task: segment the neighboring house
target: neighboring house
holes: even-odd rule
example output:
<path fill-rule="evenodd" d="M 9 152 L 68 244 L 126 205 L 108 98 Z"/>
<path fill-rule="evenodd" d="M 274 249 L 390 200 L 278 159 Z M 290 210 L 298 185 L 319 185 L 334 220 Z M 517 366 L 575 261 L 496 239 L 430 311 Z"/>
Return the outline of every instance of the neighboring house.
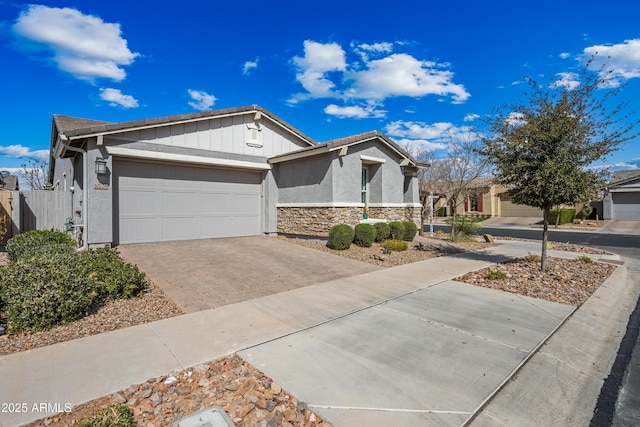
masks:
<path fill-rule="evenodd" d="M 461 195 L 456 208 L 456 214 L 461 215 L 465 213 L 470 213 L 485 216 L 494 217 L 498 216 L 507 217 L 538 217 L 542 218 L 542 212 L 540 209 L 524 205 L 517 204 L 512 202 L 505 187 L 494 183 L 494 178 L 479 178 L 471 181 L 466 185 L 466 191 Z M 451 192 L 447 190 L 447 184 L 435 184 L 430 188 L 425 185 L 423 191 L 427 193 L 431 190 L 438 199 L 434 203 L 434 211 L 442 213 L 448 216 L 452 216 L 452 208 L 449 202 Z"/>
<path fill-rule="evenodd" d="M 320 144 L 260 106 L 243 107 L 120 123 L 110 123 L 55 115 L 53 119 L 49 179 L 56 191 L 67 191 L 73 194 L 72 221 L 83 228 L 84 239 L 89 246 L 284 233 L 315 235 L 326 235 L 332 226 L 342 221 L 354 225 L 362 219 L 364 207 L 369 208 L 371 217 L 383 220 L 410 220 L 420 223 L 417 171 L 421 164 L 381 133 L 372 132 Z"/>
<path fill-rule="evenodd" d="M 603 219 L 618 220 L 636 221 L 640 220 L 640 170 L 632 170 L 630 171 L 621 171 L 615 172 L 611 181 L 605 188 L 606 193 L 603 202 Z"/>
<path fill-rule="evenodd" d="M 9 175 L 4 177 L 0 177 L 0 191 L 18 191 L 19 189 L 19 181 L 17 176 Z"/>

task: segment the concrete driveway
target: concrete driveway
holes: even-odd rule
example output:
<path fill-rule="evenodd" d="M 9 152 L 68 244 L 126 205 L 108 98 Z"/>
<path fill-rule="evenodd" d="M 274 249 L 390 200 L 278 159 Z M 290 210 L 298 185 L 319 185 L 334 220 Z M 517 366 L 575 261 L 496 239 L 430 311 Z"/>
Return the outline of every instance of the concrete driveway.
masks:
<path fill-rule="evenodd" d="M 180 307 L 186 312 L 205 310 L 328 281 L 378 270 L 380 267 L 307 248 L 275 238 L 257 236 L 247 237 L 121 245 L 117 247 L 123 258 L 136 265 Z"/>

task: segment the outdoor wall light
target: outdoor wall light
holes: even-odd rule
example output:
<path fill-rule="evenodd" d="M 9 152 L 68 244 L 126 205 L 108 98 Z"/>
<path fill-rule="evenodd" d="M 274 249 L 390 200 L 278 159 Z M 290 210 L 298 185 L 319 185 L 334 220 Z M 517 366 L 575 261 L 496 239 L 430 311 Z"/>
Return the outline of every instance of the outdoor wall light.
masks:
<path fill-rule="evenodd" d="M 107 167 L 106 169 L 107 162 L 105 159 L 101 158 L 96 158 L 95 161 L 95 173 L 98 175 L 106 174 L 107 172 Z"/>

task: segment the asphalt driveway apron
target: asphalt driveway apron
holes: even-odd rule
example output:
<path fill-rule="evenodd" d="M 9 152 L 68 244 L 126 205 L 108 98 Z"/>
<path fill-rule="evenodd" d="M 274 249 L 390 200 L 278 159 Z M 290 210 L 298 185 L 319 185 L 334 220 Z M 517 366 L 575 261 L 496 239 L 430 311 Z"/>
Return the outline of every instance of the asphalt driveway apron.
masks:
<path fill-rule="evenodd" d="M 121 245 L 117 247 L 124 259 L 136 265 L 180 307 L 186 312 L 192 312 L 209 309 L 341 278 L 378 270 L 378 266 L 333 255 L 297 245 L 276 238 L 258 237 L 212 239 Z"/>
<path fill-rule="evenodd" d="M 446 281 L 438 284 L 353 313 L 336 320 L 239 352 L 240 355 L 336 426 L 461 426 L 552 331 L 573 311 L 573 307 L 451 281 Z"/>

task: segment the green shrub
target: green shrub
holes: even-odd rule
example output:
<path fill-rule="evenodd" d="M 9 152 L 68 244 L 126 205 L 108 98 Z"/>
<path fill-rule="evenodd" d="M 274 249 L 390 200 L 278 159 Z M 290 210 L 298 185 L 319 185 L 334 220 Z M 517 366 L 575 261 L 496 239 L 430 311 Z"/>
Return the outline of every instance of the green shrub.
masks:
<path fill-rule="evenodd" d="M 406 241 L 394 239 L 390 239 L 392 240 L 385 240 L 385 241 L 381 243 L 381 247 L 390 251 L 405 251 L 408 249 L 408 245 Z"/>
<path fill-rule="evenodd" d="M 593 260 L 589 257 L 587 255 L 583 255 L 579 257 L 572 260 L 575 262 L 579 262 L 586 263 L 588 264 L 593 262 Z"/>
<path fill-rule="evenodd" d="M 139 271 L 137 266 L 124 262 L 120 257 L 117 250 L 105 246 L 105 247 L 91 250 L 81 253 L 78 262 L 78 268 L 82 274 L 91 279 L 91 284 L 100 298 L 105 300 L 121 298 L 128 298 L 140 295 L 148 285 L 145 273 Z"/>
<path fill-rule="evenodd" d="M 355 226 L 354 234 L 354 238 L 353 242 L 358 246 L 365 247 L 370 247 L 374 241 L 376 237 L 376 230 L 374 226 L 370 224 L 362 223 Z"/>
<path fill-rule="evenodd" d="M 5 247 L 8 257 L 10 261 L 15 261 L 19 259 L 50 253 L 73 252 L 76 246 L 75 240 L 66 233 L 54 230 L 34 230 L 21 233 L 9 239 Z"/>
<path fill-rule="evenodd" d="M 329 239 L 328 246 L 333 249 L 338 250 L 343 250 L 348 249 L 353 241 L 355 236 L 355 232 L 353 228 L 346 224 L 337 224 L 330 229 L 329 235 Z"/>
<path fill-rule="evenodd" d="M 124 404 L 113 404 L 102 408 L 93 412 L 89 417 L 78 424 L 78 427 L 136 427 L 136 422 L 134 418 L 132 410 Z"/>
<path fill-rule="evenodd" d="M 58 324 L 67 323 L 83 317 L 97 299 L 97 294 L 91 285 L 91 278 L 79 272 L 77 265 L 80 254 L 75 252 L 63 253 L 57 254 L 52 253 L 11 262 L 0 270 L 1 298 L 5 304 L 5 312 L 7 324 L 11 333 L 47 329 Z"/>
<path fill-rule="evenodd" d="M 405 229 L 403 237 L 404 242 L 405 241 L 412 241 L 415 237 L 417 233 L 418 230 L 416 224 L 410 221 L 405 221 L 407 222 L 403 222 L 404 229 Z"/>
<path fill-rule="evenodd" d="M 451 236 L 452 240 L 469 240 L 470 236 L 474 235 L 481 226 L 480 224 L 469 219 L 464 216 L 456 216 L 453 220 L 451 228 Z"/>
<path fill-rule="evenodd" d="M 375 230 L 376 230 L 376 234 L 375 241 L 377 242 L 381 242 L 389 238 L 390 234 L 390 230 L 389 225 L 385 222 L 379 222 L 374 224 Z"/>
<path fill-rule="evenodd" d="M 0 270 L 0 308 L 4 311 L 10 332 L 33 331 L 51 328 L 56 325 L 70 322 L 85 316 L 91 308 L 109 299 L 135 296 L 140 294 L 148 285 L 144 274 L 133 265 L 124 262 L 114 249 L 105 248 L 80 252 L 63 250 L 55 253 L 52 248 L 36 256 L 23 257 L 11 262 Z"/>
<path fill-rule="evenodd" d="M 560 209 L 560 219 L 559 224 L 565 224 L 573 222 L 575 218 L 576 214 L 576 210 L 573 208 L 569 208 L 565 209 Z M 549 223 L 555 225 L 558 213 L 556 209 L 550 211 L 549 216 Z"/>
<path fill-rule="evenodd" d="M 490 280 L 498 280 L 505 279 L 507 276 L 505 272 L 499 271 L 490 270 L 485 276 L 485 279 Z"/>
<path fill-rule="evenodd" d="M 405 232 L 405 229 L 403 223 L 395 221 L 389 223 L 390 233 L 390 238 L 396 240 L 403 240 Z"/>

